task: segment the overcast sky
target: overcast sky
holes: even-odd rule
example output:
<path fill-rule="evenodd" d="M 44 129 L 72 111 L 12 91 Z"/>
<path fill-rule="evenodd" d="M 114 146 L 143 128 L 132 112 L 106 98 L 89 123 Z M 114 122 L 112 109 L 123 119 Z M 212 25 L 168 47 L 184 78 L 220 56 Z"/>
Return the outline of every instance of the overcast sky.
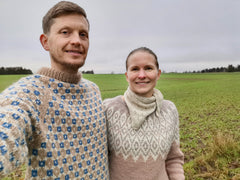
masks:
<path fill-rule="evenodd" d="M 240 64 L 240 0 L 118 0 L 73 0 L 86 10 L 90 24 L 90 47 L 87 59 L 84 66 L 80 70 L 94 70 L 95 73 L 125 73 L 125 60 L 129 52 L 137 47 L 144 46 L 148 47 L 156 53 L 159 59 L 160 67 L 163 71 L 170 72 L 178 72 L 200 70 L 207 68 L 226 66 L 229 64 L 236 65 Z M 31 69 L 34 73 L 42 66 L 50 66 L 49 54 L 42 47 L 38 38 L 42 32 L 41 22 L 44 15 L 58 0 L 0 0 L 0 66 L 20 66 Z"/>

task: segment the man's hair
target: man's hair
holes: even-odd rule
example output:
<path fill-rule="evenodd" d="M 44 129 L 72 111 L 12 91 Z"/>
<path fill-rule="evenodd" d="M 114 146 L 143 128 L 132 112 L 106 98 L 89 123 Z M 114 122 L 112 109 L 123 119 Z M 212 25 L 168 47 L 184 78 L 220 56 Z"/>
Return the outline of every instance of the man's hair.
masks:
<path fill-rule="evenodd" d="M 43 34 L 44 33 L 46 34 L 50 32 L 50 29 L 52 25 L 54 22 L 54 18 L 56 18 L 63 15 L 78 14 L 84 16 L 88 23 L 89 25 L 89 22 L 87 18 L 87 15 L 84 9 L 78 5 L 74 3 L 67 1 L 60 1 L 60 2 L 53 6 L 47 13 L 43 18 L 42 21 Z"/>
<path fill-rule="evenodd" d="M 137 52 L 141 51 L 142 52 L 146 52 L 154 56 L 155 60 L 155 63 L 158 69 L 159 69 L 159 65 L 157 55 L 150 49 L 146 47 L 141 47 L 137 48 L 131 51 L 127 57 L 126 62 L 126 72 L 128 68 L 128 60 L 130 56 Z"/>

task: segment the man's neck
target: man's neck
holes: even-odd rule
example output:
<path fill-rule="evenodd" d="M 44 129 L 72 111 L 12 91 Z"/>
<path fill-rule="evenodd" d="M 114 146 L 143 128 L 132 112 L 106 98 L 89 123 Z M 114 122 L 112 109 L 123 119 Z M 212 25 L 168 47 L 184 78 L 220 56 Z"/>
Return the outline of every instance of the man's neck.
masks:
<path fill-rule="evenodd" d="M 69 73 L 60 71 L 53 68 L 50 68 L 45 67 L 41 68 L 38 72 L 38 74 L 39 74 L 52 78 L 56 79 L 60 81 L 76 84 L 81 80 L 81 73 L 78 72 L 74 74 L 75 73 Z"/>

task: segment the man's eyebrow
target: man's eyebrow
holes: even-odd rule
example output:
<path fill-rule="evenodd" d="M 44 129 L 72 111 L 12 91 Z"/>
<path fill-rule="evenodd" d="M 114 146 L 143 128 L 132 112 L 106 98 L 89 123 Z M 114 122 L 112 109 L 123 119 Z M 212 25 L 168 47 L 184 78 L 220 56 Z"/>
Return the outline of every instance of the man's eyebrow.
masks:
<path fill-rule="evenodd" d="M 63 26 L 59 28 L 60 30 L 63 29 L 70 29 L 72 28 L 66 25 L 64 26 Z"/>

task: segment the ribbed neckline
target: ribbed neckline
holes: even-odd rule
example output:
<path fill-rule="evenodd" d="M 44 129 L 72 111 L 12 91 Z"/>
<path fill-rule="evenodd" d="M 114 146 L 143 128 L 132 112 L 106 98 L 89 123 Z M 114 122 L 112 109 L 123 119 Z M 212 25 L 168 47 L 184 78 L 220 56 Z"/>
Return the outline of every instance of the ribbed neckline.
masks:
<path fill-rule="evenodd" d="M 37 72 L 38 74 L 46 76 L 52 78 L 56 79 L 60 81 L 76 84 L 81 80 L 81 73 L 74 74 L 64 73 L 66 72 L 61 72 L 52 68 L 44 67 L 42 68 Z"/>

